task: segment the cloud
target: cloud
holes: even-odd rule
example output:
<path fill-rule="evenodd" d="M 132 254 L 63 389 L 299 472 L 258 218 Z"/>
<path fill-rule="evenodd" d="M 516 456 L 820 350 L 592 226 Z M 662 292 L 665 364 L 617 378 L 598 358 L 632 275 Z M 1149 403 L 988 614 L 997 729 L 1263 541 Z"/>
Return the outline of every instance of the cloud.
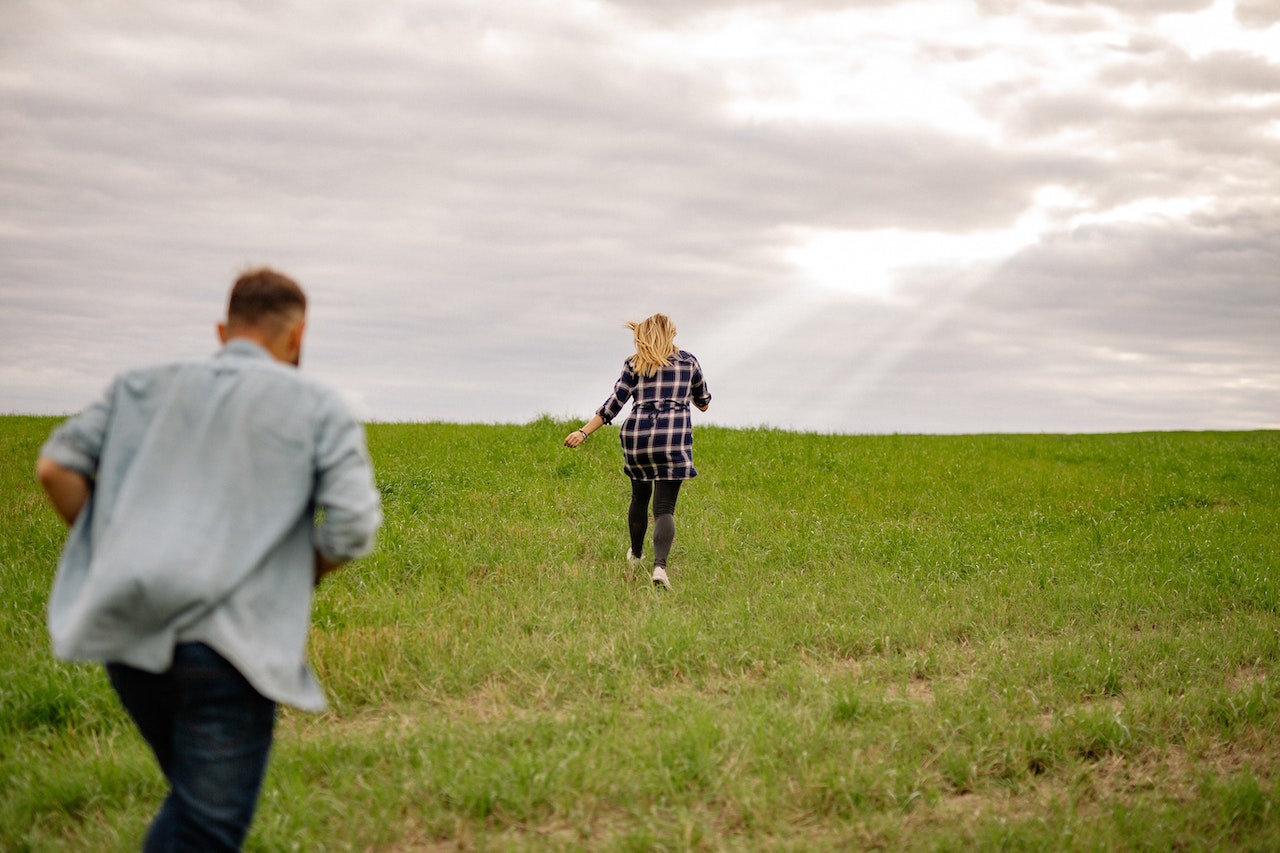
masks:
<path fill-rule="evenodd" d="M 507 421 L 595 409 L 631 343 L 622 321 L 665 310 L 710 372 L 718 422 L 861 430 L 1153 428 L 1215 423 L 1275 425 L 1262 402 L 1280 362 L 1269 328 L 1280 300 L 1265 271 L 1274 263 L 1278 69 L 1266 3 L 1008 4 L 664 2 L 315 2 L 299 7 L 252 4 L 13 4 L 0 13 L 0 131 L 7 143 L 0 184 L 8 203 L 0 218 L 0 410 L 68 411 L 88 401 L 114 369 L 147 361 L 207 354 L 229 282 L 244 265 L 270 262 L 299 277 L 314 297 L 305 367 L 339 385 L 369 418 Z M 1206 420 L 1199 398 L 1237 407 Z"/>
<path fill-rule="evenodd" d="M 1280 20 L 1280 3 L 1275 0 L 1235 0 L 1235 17 L 1244 26 L 1256 29 L 1268 29 L 1274 27 Z"/>

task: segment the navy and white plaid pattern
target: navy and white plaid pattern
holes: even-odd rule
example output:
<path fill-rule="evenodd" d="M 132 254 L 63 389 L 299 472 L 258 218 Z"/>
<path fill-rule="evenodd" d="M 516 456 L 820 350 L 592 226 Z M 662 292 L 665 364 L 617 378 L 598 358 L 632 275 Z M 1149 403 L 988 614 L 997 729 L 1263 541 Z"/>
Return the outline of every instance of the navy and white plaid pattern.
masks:
<path fill-rule="evenodd" d="M 632 409 L 621 429 L 620 438 L 624 455 L 624 471 L 629 478 L 636 480 L 685 480 L 696 476 L 692 455 L 693 436 L 690 414 L 690 400 L 701 408 L 711 401 L 698 360 L 692 354 L 680 349 L 672 362 L 651 377 L 643 377 L 634 369 L 631 358 L 627 359 L 612 394 L 596 412 L 607 423 L 611 423 L 629 399 L 633 401 Z"/>

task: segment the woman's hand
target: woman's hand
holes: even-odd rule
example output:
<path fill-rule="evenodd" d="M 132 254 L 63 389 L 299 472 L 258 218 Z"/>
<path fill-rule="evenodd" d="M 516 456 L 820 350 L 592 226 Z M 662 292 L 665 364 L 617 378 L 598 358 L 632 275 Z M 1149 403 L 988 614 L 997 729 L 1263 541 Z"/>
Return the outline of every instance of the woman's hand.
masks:
<path fill-rule="evenodd" d="M 571 448 L 574 448 L 582 444 L 586 439 L 588 435 L 604 425 L 604 421 L 599 414 L 595 414 L 591 418 L 583 427 L 569 434 L 564 441 L 564 445 Z"/>

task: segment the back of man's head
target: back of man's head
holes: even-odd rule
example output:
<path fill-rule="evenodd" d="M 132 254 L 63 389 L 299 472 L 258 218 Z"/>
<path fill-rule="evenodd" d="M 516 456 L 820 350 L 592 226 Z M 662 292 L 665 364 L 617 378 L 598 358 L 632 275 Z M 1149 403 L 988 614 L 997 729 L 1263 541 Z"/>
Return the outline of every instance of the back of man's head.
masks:
<path fill-rule="evenodd" d="M 228 308 L 228 325 L 233 328 L 240 327 L 261 328 L 268 324 L 274 325 L 298 315 L 304 315 L 306 308 L 306 296 L 298 284 L 288 277 L 269 268 L 264 267 L 247 271 L 239 277 L 232 288 Z"/>

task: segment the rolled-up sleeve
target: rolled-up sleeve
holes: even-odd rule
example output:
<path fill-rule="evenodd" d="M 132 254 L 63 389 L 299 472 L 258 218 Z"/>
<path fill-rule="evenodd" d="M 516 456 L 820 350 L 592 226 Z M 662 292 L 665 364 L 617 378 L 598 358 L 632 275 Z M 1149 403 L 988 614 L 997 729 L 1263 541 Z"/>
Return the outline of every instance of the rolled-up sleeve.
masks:
<path fill-rule="evenodd" d="M 631 397 L 638 381 L 638 376 L 629 359 L 624 364 L 622 372 L 615 385 L 612 393 L 596 412 L 605 424 L 611 423 Z"/>
<path fill-rule="evenodd" d="M 110 393 L 79 414 L 66 420 L 53 431 L 40 450 L 39 455 L 91 479 L 97 474 L 110 413 Z"/>
<path fill-rule="evenodd" d="M 313 534 L 314 547 L 327 559 L 340 563 L 366 555 L 373 550 L 376 534 L 382 522 L 380 500 L 366 444 L 364 429 L 344 408 L 330 405 L 330 411 L 319 420 L 316 447 L 316 484 L 314 496 L 316 508 L 324 513 Z"/>
<path fill-rule="evenodd" d="M 712 398 L 705 381 L 702 369 L 697 359 L 690 356 L 693 363 L 693 372 L 690 387 L 690 395 L 695 405 L 703 410 L 708 406 Z"/>

